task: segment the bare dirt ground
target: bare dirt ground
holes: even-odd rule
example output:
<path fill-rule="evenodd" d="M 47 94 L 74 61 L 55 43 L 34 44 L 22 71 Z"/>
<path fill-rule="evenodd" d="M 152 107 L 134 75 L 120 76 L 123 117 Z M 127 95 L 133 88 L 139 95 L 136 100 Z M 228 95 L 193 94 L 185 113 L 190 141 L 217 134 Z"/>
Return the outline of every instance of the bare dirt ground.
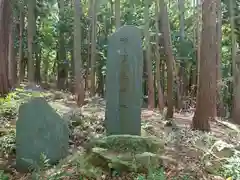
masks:
<path fill-rule="evenodd" d="M 207 161 L 210 161 L 210 156 L 212 156 L 216 159 L 220 159 L 223 157 L 219 157 L 213 153 L 213 144 L 217 142 L 222 142 L 232 147 L 240 147 L 240 132 L 239 127 L 225 121 L 219 120 L 211 122 L 212 133 L 206 133 L 195 131 L 191 131 L 191 121 L 194 113 L 174 113 L 173 126 L 169 127 L 165 126 L 166 122 L 161 114 L 157 111 L 151 111 L 146 109 L 142 109 L 142 136 L 154 136 L 164 141 L 165 142 L 164 167 L 167 179 L 172 180 L 176 177 L 188 177 L 188 179 L 199 180 L 209 180 L 213 179 L 218 180 L 225 179 L 218 176 L 210 174 L 206 166 L 206 161 L 204 158 L 208 156 Z M 104 135 L 104 129 L 103 125 L 105 109 L 105 103 L 103 99 L 97 97 L 92 99 L 87 99 L 87 104 L 81 108 L 77 107 L 71 95 L 67 93 L 54 93 L 48 100 L 54 109 L 67 120 L 74 121 L 74 118 L 81 119 L 81 124 L 84 123 L 83 128 L 77 128 L 73 129 L 72 136 L 71 153 L 74 154 L 74 152 L 80 151 L 84 145 L 84 143 L 93 137 L 96 137 Z M 12 179 L 29 179 L 25 175 L 12 171 Z M 66 170 L 73 173 L 74 169 L 75 168 L 67 166 Z M 132 179 L 128 175 L 120 178 L 121 179 Z M 108 179 L 106 175 L 99 179 Z M 14 159 L 9 158 L 14 162 Z"/>
<path fill-rule="evenodd" d="M 166 122 L 161 114 L 157 111 L 151 111 L 146 109 L 142 109 L 142 122 L 143 130 L 142 135 L 152 135 L 164 140 L 166 142 L 165 153 L 165 166 L 166 172 L 168 179 L 173 179 L 174 177 L 187 176 L 193 179 L 220 179 L 220 177 L 215 176 L 211 176 L 206 170 L 205 164 L 203 162 L 203 156 L 213 153 L 209 152 L 209 148 L 214 148 L 210 146 L 214 138 L 215 141 L 224 142 L 230 145 L 235 146 L 239 146 L 240 140 L 240 132 L 239 127 L 225 121 L 219 120 L 210 123 L 212 132 L 208 133 L 197 132 L 191 131 L 191 123 L 194 113 L 174 113 L 173 123 L 177 126 L 175 127 L 165 127 Z M 88 104 L 79 110 L 84 117 L 91 117 L 103 121 L 104 119 L 105 103 L 103 99 L 95 98 L 88 101 Z M 71 103 L 74 107 L 74 102 L 70 102 L 66 100 L 62 105 L 67 104 L 68 108 Z M 76 106 L 74 111 L 78 109 Z"/>

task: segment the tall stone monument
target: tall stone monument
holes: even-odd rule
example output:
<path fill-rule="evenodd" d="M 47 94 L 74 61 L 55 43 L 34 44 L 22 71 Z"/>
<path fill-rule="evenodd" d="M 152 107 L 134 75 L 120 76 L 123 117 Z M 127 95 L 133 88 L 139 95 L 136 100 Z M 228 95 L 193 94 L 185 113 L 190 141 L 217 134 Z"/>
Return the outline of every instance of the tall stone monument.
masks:
<path fill-rule="evenodd" d="M 120 28 L 109 38 L 108 51 L 107 61 L 106 90 L 106 103 L 105 124 L 107 132 L 107 135 L 117 134 L 121 134 L 140 135 L 141 131 L 141 115 L 142 93 L 142 83 L 143 61 L 143 55 L 141 37 L 141 30 L 134 26 L 128 25 Z"/>

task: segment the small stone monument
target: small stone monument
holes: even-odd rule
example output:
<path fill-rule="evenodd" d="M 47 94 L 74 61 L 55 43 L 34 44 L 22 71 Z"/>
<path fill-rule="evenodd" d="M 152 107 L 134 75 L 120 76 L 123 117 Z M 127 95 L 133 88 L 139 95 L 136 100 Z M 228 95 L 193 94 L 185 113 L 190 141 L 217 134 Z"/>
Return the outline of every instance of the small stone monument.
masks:
<path fill-rule="evenodd" d="M 141 30 L 134 26 L 128 25 L 120 28 L 109 38 L 108 54 L 107 58 L 107 62 L 106 69 L 107 67 L 106 84 L 106 101 L 105 124 L 108 135 L 117 134 L 121 134 L 140 135 L 141 131 L 141 115 L 142 93 L 142 83 L 143 61 L 143 55 L 141 37 Z"/>
<path fill-rule="evenodd" d="M 22 171 L 26 171 L 30 168 L 36 168 L 40 162 L 41 155 L 45 155 L 48 160 L 49 160 L 49 164 L 55 164 L 61 159 L 67 156 L 68 152 L 69 131 L 68 127 L 67 122 L 62 119 L 55 111 L 46 101 L 46 100 L 40 97 L 37 97 L 24 104 L 20 106 L 19 111 L 19 116 L 16 125 L 16 164 L 17 170 Z"/>

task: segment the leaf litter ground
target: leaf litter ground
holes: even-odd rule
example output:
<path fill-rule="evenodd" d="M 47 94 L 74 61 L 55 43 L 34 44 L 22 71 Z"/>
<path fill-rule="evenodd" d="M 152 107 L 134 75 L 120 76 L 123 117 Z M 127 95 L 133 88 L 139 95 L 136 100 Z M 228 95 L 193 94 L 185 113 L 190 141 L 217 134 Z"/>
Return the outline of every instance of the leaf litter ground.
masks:
<path fill-rule="evenodd" d="M 168 180 L 173 180 L 176 176 L 178 180 L 186 178 L 196 180 L 204 179 L 209 180 L 213 179 L 217 180 L 224 179 L 219 176 L 213 175 L 212 169 L 216 164 L 211 163 L 219 160 L 224 159 L 227 153 L 218 155 L 214 148 L 220 144 L 230 148 L 228 149 L 240 149 L 240 132 L 239 127 L 225 121 L 218 120 L 211 123 L 212 133 L 206 133 L 195 131 L 191 131 L 190 127 L 193 113 L 175 113 L 172 122 L 173 126 L 169 127 L 165 126 L 166 122 L 161 114 L 157 111 L 151 111 L 146 109 L 142 109 L 142 136 L 154 136 L 165 141 L 165 152 L 163 158 L 165 174 Z M 67 93 L 55 92 L 49 94 L 47 99 L 54 109 L 63 117 L 70 122 L 71 130 L 71 143 L 70 153 L 71 155 L 61 162 L 58 167 L 52 168 L 42 173 L 42 179 L 46 179 L 49 174 L 64 172 L 72 175 L 61 179 L 79 179 L 81 175 L 85 179 L 91 179 L 89 174 L 94 173 L 98 170 L 90 171 L 86 173 L 84 168 L 80 167 L 84 164 L 83 160 L 79 159 L 79 162 L 72 163 L 76 156 L 81 156 L 88 141 L 93 138 L 105 136 L 105 130 L 103 125 L 105 110 L 105 103 L 103 99 L 97 97 L 91 99 L 87 99 L 87 104 L 81 108 L 78 108 L 75 103 L 72 96 Z M 14 155 L 6 157 L 0 157 L 0 169 L 4 169 L 7 173 L 11 174 L 11 179 L 31 179 L 32 176 L 28 174 L 20 174 L 15 171 L 12 165 L 14 162 Z M 108 174 L 102 174 L 98 179 L 135 179 L 137 174 L 131 173 L 127 174 L 122 174 L 121 177 L 113 177 Z M 8 128 L 14 127 L 14 123 L 4 123 L 7 121 L 2 121 L 0 129 L 4 130 Z M 210 163 L 210 168 L 206 166 Z"/>

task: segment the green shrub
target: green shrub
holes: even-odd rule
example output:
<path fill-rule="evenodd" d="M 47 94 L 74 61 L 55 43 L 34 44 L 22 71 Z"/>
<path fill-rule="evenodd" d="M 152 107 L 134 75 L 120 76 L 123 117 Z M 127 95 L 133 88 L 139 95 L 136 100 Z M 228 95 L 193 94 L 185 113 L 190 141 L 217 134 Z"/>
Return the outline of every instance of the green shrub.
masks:
<path fill-rule="evenodd" d="M 0 180 L 9 180 L 9 178 L 5 173 L 4 175 L 4 171 L 0 170 Z"/>
<path fill-rule="evenodd" d="M 16 134 L 14 130 L 10 131 L 9 134 L 1 137 L 0 138 L 0 153 L 2 154 L 6 154 L 10 155 L 11 154 L 15 154 L 16 147 L 15 142 L 16 144 Z"/>
<path fill-rule="evenodd" d="M 136 180 L 166 180 L 166 176 L 165 175 L 164 170 L 163 168 L 155 170 L 154 170 L 150 168 L 149 168 L 147 176 L 139 175 L 138 176 Z"/>
<path fill-rule="evenodd" d="M 227 160 L 225 164 L 223 166 L 220 172 L 219 173 L 223 176 L 227 178 L 230 177 L 234 180 L 239 180 L 240 178 L 240 153 L 236 153 L 235 155 L 228 159 Z"/>
<path fill-rule="evenodd" d="M 167 177 L 166 176 L 163 168 L 155 170 L 152 170 L 151 167 L 148 171 L 148 172 L 147 176 L 139 175 L 138 176 L 136 179 L 137 180 L 167 180 Z M 185 176 L 178 178 L 180 177 L 174 177 L 173 180 L 189 180 L 189 177 L 185 175 Z"/>

